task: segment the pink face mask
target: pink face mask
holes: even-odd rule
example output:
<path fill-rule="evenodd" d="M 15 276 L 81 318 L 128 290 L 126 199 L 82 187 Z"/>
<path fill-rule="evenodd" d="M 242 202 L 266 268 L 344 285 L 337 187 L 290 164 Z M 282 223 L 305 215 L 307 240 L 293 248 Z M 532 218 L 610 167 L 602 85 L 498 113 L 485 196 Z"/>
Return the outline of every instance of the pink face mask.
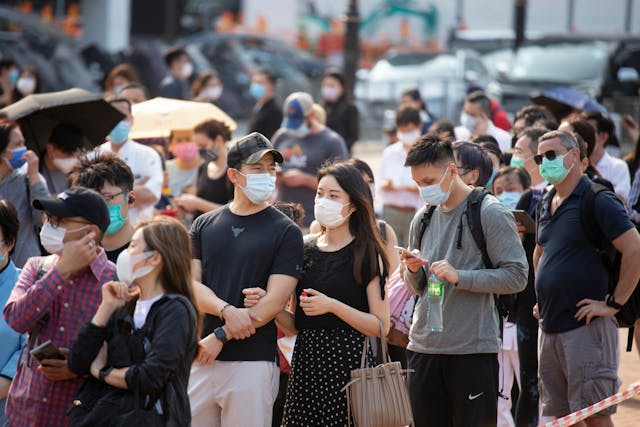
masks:
<path fill-rule="evenodd" d="M 185 161 L 189 161 L 195 159 L 199 152 L 197 145 L 193 142 L 186 142 L 182 143 L 179 143 L 174 146 L 171 151 L 174 156 L 180 159 Z"/>

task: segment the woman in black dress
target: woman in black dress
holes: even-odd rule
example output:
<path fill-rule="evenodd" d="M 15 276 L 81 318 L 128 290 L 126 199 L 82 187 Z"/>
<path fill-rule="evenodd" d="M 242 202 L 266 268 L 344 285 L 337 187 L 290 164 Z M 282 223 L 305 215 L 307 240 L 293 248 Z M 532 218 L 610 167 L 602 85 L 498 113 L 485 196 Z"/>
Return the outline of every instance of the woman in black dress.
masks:
<path fill-rule="evenodd" d="M 350 152 L 353 145 L 358 139 L 359 135 L 359 115 L 357 107 L 350 101 L 346 92 L 345 79 L 340 71 L 333 69 L 329 69 L 324 74 L 321 89 L 322 106 L 325 110 L 327 115 L 326 125 L 340 135 L 344 140 Z"/>
<path fill-rule="evenodd" d="M 291 372 L 286 397 L 283 426 L 346 426 L 348 422 L 346 394 L 342 389 L 350 379 L 350 370 L 359 368 L 364 336 L 380 336 L 378 320 L 382 321 L 385 334 L 389 327 L 389 304 L 384 288 L 388 263 L 385 249 L 372 208 L 370 191 L 361 174 L 354 166 L 338 162 L 321 169 L 318 175 L 319 181 L 315 204 L 315 215 L 323 230 L 305 245 L 304 274 L 295 291 L 299 300 L 294 314 L 284 311 L 278 315 L 277 322 L 283 330 L 298 333 L 293 355 Z"/>

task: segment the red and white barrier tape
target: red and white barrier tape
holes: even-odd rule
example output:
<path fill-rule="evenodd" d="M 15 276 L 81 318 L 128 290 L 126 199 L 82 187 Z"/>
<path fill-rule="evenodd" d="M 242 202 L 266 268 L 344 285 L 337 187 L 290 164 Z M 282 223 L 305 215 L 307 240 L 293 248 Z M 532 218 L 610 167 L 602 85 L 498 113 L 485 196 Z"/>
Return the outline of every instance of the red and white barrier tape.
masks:
<path fill-rule="evenodd" d="M 624 390 L 597 403 L 561 418 L 555 420 L 539 426 L 540 427 L 565 427 L 573 425 L 609 407 L 620 403 L 640 393 L 640 381 L 632 384 Z"/>

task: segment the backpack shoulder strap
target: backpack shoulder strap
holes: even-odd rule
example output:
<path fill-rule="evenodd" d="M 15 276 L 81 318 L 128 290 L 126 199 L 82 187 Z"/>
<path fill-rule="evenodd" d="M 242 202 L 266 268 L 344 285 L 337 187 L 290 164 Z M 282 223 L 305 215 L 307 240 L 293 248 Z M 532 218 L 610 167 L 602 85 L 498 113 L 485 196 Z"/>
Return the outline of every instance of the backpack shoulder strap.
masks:
<path fill-rule="evenodd" d="M 487 251 L 486 241 L 481 219 L 481 210 L 482 202 L 489 193 L 485 188 L 474 188 L 467 198 L 467 207 L 465 211 L 472 236 L 476 245 L 481 250 L 483 262 L 485 267 L 490 269 L 495 267 L 494 266 Z"/>
<path fill-rule="evenodd" d="M 604 245 L 604 237 L 602 232 L 595 217 L 595 201 L 596 197 L 600 192 L 609 191 L 607 188 L 600 184 L 590 181 L 590 186 L 585 191 L 582 197 L 580 209 L 580 219 L 584 234 L 590 242 L 600 250 L 602 250 Z"/>
<path fill-rule="evenodd" d="M 423 237 L 429 225 L 436 208 L 436 206 L 429 205 L 425 210 L 420 221 L 420 227 L 418 237 L 418 244 L 417 249 L 421 251 Z"/>

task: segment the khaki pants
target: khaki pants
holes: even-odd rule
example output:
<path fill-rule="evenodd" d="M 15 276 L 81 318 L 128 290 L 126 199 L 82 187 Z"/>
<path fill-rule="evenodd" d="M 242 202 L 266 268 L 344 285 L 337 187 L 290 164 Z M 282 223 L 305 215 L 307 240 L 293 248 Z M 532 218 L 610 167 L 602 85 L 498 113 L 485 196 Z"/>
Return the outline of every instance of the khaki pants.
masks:
<path fill-rule="evenodd" d="M 229 427 L 234 426 L 271 427 L 272 413 L 273 404 L 278 392 L 280 370 L 275 363 L 263 361 L 242 361 L 238 362 L 224 361 L 216 361 L 211 365 L 192 364 L 188 390 L 191 408 L 193 427 Z"/>

